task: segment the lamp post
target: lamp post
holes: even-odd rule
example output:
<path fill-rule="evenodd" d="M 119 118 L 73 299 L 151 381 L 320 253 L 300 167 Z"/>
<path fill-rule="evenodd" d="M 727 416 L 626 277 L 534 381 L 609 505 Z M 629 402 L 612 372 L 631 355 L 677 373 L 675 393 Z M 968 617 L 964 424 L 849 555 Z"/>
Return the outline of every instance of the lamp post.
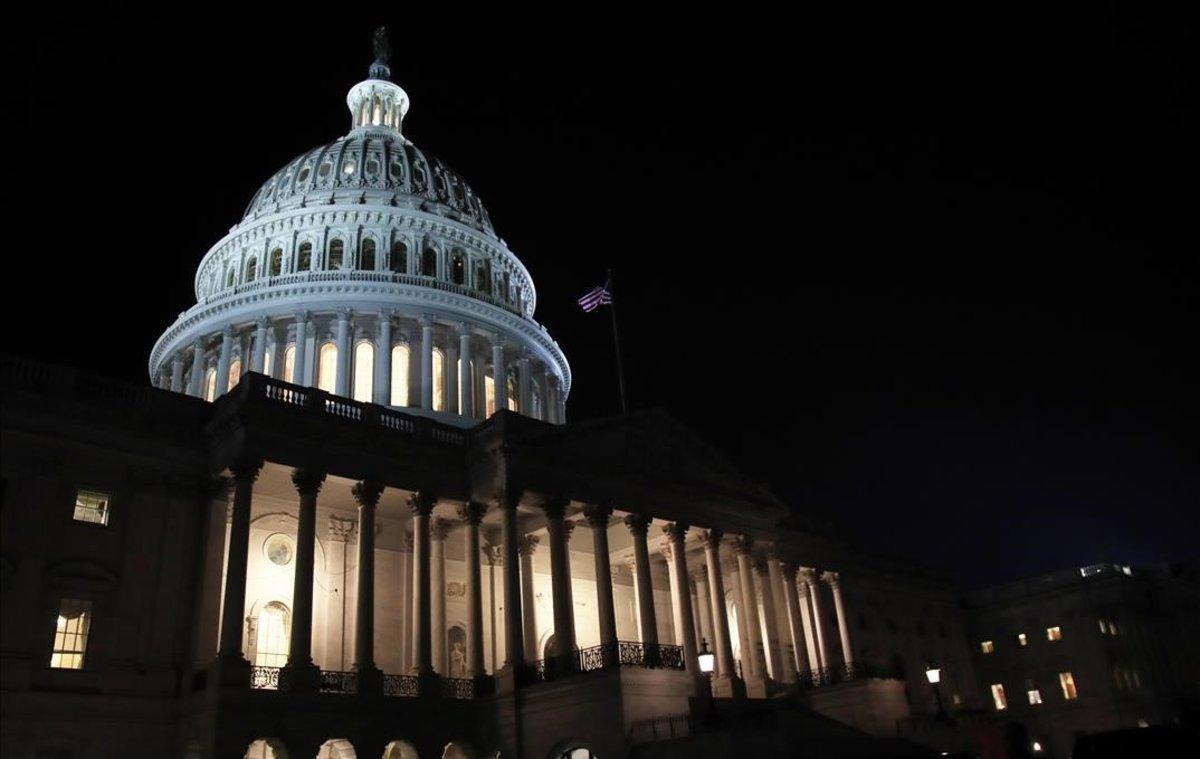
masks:
<path fill-rule="evenodd" d="M 948 716 L 944 709 L 943 703 L 940 694 L 941 668 L 931 664 L 925 669 L 925 674 L 934 692 L 937 705 L 937 716 L 939 720 L 947 720 Z"/>
<path fill-rule="evenodd" d="M 709 648 L 706 639 L 702 637 L 701 647 L 697 657 L 700 670 L 705 683 L 705 688 L 709 707 L 706 721 L 710 723 L 716 721 L 716 709 L 712 686 L 712 679 L 715 661 L 715 655 Z"/>

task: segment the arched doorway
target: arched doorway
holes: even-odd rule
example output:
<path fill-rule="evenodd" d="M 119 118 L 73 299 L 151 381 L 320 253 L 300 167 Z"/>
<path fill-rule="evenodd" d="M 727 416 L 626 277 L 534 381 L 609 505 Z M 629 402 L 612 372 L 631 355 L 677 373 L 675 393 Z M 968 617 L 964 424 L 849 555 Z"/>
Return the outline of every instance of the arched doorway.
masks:
<path fill-rule="evenodd" d="M 264 606 L 258 615 L 255 642 L 254 662 L 256 666 L 273 667 L 282 667 L 287 663 L 290 629 L 290 610 L 282 602 L 272 601 Z"/>
<path fill-rule="evenodd" d="M 356 759 L 356 753 L 351 743 L 345 739 L 329 739 L 320 748 L 317 755 L 317 759 Z"/>
<path fill-rule="evenodd" d="M 401 740 L 393 740 L 385 748 L 383 755 L 383 759 L 418 759 L 418 753 L 415 747 L 407 741 Z"/>
<path fill-rule="evenodd" d="M 244 759 L 288 759 L 288 755 L 286 749 L 278 739 L 270 738 L 261 738 L 252 742 L 249 746 L 244 756 Z"/>
<path fill-rule="evenodd" d="M 543 648 L 543 658 L 548 661 L 556 658 L 558 651 L 558 646 L 556 637 L 552 632 L 547 639 Z"/>
<path fill-rule="evenodd" d="M 453 741 L 445 746 L 441 759 L 475 759 L 475 752 L 465 743 L 461 741 Z"/>

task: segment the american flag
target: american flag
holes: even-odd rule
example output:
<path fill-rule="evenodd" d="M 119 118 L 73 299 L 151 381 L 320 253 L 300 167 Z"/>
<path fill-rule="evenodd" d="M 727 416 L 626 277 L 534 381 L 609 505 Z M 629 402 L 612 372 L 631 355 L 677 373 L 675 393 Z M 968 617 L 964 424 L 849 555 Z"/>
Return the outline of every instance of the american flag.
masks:
<path fill-rule="evenodd" d="M 597 287 L 578 299 L 579 306 L 586 312 L 591 312 L 600 306 L 613 303 L 608 281 L 604 285 Z"/>

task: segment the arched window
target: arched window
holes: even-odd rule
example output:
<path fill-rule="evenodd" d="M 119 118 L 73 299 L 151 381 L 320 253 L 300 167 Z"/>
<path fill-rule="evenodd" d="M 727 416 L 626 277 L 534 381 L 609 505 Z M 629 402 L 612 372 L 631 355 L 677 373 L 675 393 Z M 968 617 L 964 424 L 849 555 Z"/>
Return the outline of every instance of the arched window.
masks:
<path fill-rule="evenodd" d="M 355 345 L 354 357 L 353 400 L 361 402 L 372 402 L 373 383 L 374 348 L 371 342 L 364 340 Z"/>
<path fill-rule="evenodd" d="M 246 268 L 246 273 L 245 282 L 252 282 L 256 279 L 257 273 L 257 258 L 251 258 L 248 262 Z"/>
<path fill-rule="evenodd" d="M 433 409 L 437 411 L 444 411 L 446 407 L 445 390 L 445 353 L 440 349 L 434 349 L 432 357 Z"/>
<path fill-rule="evenodd" d="M 522 414 L 524 410 L 520 408 L 518 400 L 517 382 L 513 376 L 508 376 L 506 383 L 508 409 Z"/>
<path fill-rule="evenodd" d="M 442 755 L 442 759 L 475 759 L 475 753 L 469 746 L 460 741 L 453 741 L 445 746 Z"/>
<path fill-rule="evenodd" d="M 490 294 L 491 290 L 491 281 L 486 267 L 482 264 L 477 268 L 476 277 L 476 289 L 486 293 Z"/>
<path fill-rule="evenodd" d="M 236 277 L 236 272 L 232 267 L 228 272 L 226 278 L 226 287 L 233 287 L 235 283 Z"/>
<path fill-rule="evenodd" d="M 461 253 L 456 251 L 452 259 L 452 281 L 456 284 L 464 284 L 465 280 L 465 261 Z"/>
<path fill-rule="evenodd" d="M 391 353 L 392 369 L 391 373 L 390 406 L 409 406 L 409 349 L 407 345 L 397 344 L 392 349 Z"/>
<path fill-rule="evenodd" d="M 343 268 L 344 258 L 344 241 L 339 238 L 334 238 L 329 241 L 327 264 L 325 268 L 329 270 L 336 270 Z"/>
<path fill-rule="evenodd" d="M 287 662 L 290 637 L 290 611 L 285 605 L 277 601 L 272 601 L 264 606 L 258 616 L 256 642 L 255 666 L 283 667 Z"/>
<path fill-rule="evenodd" d="M 486 376 L 484 380 L 486 418 L 491 416 L 496 412 L 495 403 L 495 391 L 494 380 L 492 376 Z"/>
<path fill-rule="evenodd" d="M 404 242 L 400 240 L 395 240 L 392 245 L 390 263 L 390 271 L 397 273 L 407 273 L 407 247 Z"/>
<path fill-rule="evenodd" d="M 555 759 L 599 759 L 595 753 L 584 747 L 575 747 L 564 750 L 555 757 Z"/>
<path fill-rule="evenodd" d="M 262 372 L 265 376 L 270 377 L 272 376 L 272 364 L 273 366 L 272 358 L 274 351 L 270 348 L 264 346 L 263 363 L 263 367 Z"/>
<path fill-rule="evenodd" d="M 282 264 L 283 252 L 281 248 L 276 248 L 271 251 L 269 261 L 269 271 L 268 276 L 279 276 L 282 272 Z"/>
<path fill-rule="evenodd" d="M 366 270 L 375 270 L 376 266 L 376 245 L 373 239 L 368 238 L 363 240 L 361 245 L 360 256 L 359 269 Z"/>
<path fill-rule="evenodd" d="M 210 367 L 207 371 L 205 375 L 204 396 L 207 401 L 211 402 L 215 400 L 216 394 L 216 369 Z"/>
<path fill-rule="evenodd" d="M 424 276 L 433 277 L 437 277 L 437 252 L 432 248 L 425 248 L 422 255 L 422 263 L 421 274 Z"/>
<path fill-rule="evenodd" d="M 312 244 L 309 242 L 302 242 L 299 246 L 297 256 L 296 267 L 296 271 L 307 271 L 311 269 L 312 265 Z"/>
<path fill-rule="evenodd" d="M 320 389 L 333 394 L 336 388 L 336 380 L 338 356 L 337 345 L 331 342 L 326 342 L 319 348 L 316 386 Z"/>
<path fill-rule="evenodd" d="M 283 373 L 281 379 L 290 383 L 298 383 L 298 379 L 295 375 L 295 360 L 296 348 L 294 343 L 287 346 L 284 353 L 284 360 Z"/>
<path fill-rule="evenodd" d="M 241 360 L 236 358 L 230 363 L 228 382 L 226 391 L 232 390 L 237 385 L 240 380 L 242 365 Z"/>

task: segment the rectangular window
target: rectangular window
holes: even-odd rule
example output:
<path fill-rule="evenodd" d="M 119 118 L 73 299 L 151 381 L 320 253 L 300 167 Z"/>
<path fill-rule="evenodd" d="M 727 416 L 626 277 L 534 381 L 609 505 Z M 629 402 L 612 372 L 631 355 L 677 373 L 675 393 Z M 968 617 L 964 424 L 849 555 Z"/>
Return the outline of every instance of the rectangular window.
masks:
<path fill-rule="evenodd" d="M 1030 705 L 1037 705 L 1042 703 L 1042 697 L 1039 689 L 1034 688 L 1027 691 L 1028 698 Z"/>
<path fill-rule="evenodd" d="M 1073 700 L 1077 698 L 1077 692 L 1072 673 L 1068 672 L 1060 672 L 1059 677 L 1064 699 L 1067 700 Z"/>
<path fill-rule="evenodd" d="M 78 490 L 76 495 L 73 520 L 103 525 L 108 525 L 110 496 L 102 492 L 86 490 Z"/>
<path fill-rule="evenodd" d="M 983 654 L 990 654 L 994 652 L 994 642 L 990 640 L 985 640 L 980 643 L 980 647 Z"/>
<path fill-rule="evenodd" d="M 1007 702 L 1003 684 L 997 683 L 990 686 L 995 709 L 998 711 L 1003 710 L 1007 708 Z"/>
<path fill-rule="evenodd" d="M 1062 639 L 1061 627 L 1057 626 L 1046 628 L 1047 641 L 1058 641 Z"/>
<path fill-rule="evenodd" d="M 90 601 L 75 599 L 61 599 L 60 608 L 57 618 L 53 649 L 50 662 L 51 668 L 82 669 L 92 614 Z"/>
<path fill-rule="evenodd" d="M 1028 645 L 1028 639 L 1026 633 L 1019 633 L 1017 636 L 1017 641 L 1019 646 L 1024 647 Z"/>

